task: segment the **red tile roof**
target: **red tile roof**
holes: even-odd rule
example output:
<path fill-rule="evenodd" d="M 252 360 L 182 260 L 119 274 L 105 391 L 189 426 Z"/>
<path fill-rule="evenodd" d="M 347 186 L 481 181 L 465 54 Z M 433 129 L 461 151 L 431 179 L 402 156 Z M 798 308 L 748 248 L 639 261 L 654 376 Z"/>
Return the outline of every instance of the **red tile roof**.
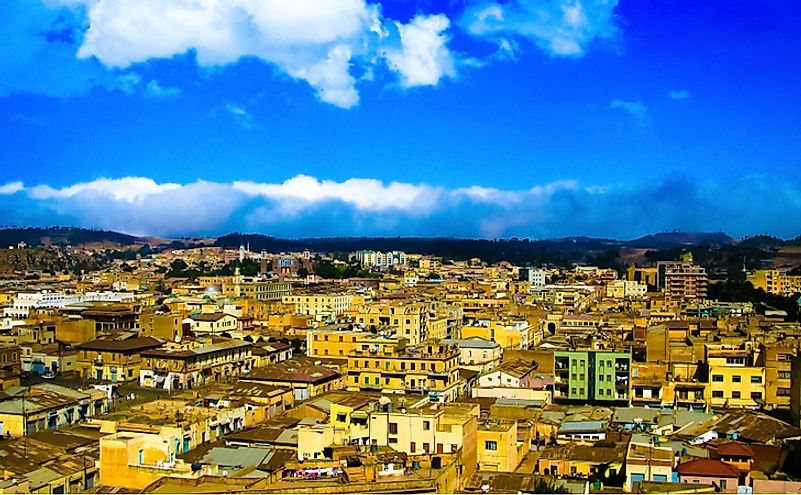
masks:
<path fill-rule="evenodd" d="M 717 451 L 718 455 L 725 456 L 736 456 L 754 458 L 754 453 L 750 446 L 741 442 L 728 442 L 718 446 Z"/>
<path fill-rule="evenodd" d="M 676 467 L 676 471 L 681 475 L 693 475 L 714 477 L 727 478 L 738 478 L 740 473 L 738 469 L 719 460 L 713 459 L 696 459 L 680 464 Z"/>

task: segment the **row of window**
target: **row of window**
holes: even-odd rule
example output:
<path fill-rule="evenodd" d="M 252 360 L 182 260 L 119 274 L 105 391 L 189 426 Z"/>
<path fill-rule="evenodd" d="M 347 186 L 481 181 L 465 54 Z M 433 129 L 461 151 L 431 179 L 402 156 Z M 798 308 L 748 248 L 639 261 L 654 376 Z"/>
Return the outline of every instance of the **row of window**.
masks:
<path fill-rule="evenodd" d="M 716 390 L 712 392 L 712 398 L 724 398 L 724 391 Z M 762 392 L 751 392 L 750 395 L 751 399 L 762 399 Z M 738 399 L 742 398 L 740 391 L 732 391 L 731 399 Z"/>
<path fill-rule="evenodd" d="M 761 376 L 755 375 L 750 376 L 750 383 L 762 383 L 763 381 Z M 712 382 L 724 382 L 724 375 L 717 374 L 712 376 Z M 741 375 L 732 375 L 730 380 L 734 383 L 741 383 L 742 379 Z"/>

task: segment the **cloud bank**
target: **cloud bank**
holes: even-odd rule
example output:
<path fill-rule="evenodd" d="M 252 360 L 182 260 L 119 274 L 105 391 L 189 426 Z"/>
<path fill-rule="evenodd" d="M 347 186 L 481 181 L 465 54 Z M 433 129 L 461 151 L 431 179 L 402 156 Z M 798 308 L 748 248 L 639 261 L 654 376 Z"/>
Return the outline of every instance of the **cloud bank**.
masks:
<path fill-rule="evenodd" d="M 395 79 L 388 84 L 401 87 L 434 86 L 444 79 L 458 77 L 459 70 L 487 65 L 473 56 L 456 51 L 451 45 L 454 30 L 499 46 L 499 51 L 513 52 L 518 45 L 514 38 L 530 39 L 536 47 L 553 56 L 581 57 L 595 39 L 611 39 L 617 32 L 614 16 L 617 0 L 513 0 L 505 3 L 479 2 L 466 9 L 457 23 L 442 12 L 420 13 L 406 23 L 383 16 L 381 4 L 355 0 L 3 0 L 0 12 L 5 20 L 0 27 L 0 73 L 11 75 L 0 82 L 0 95 L 25 92 L 62 96 L 80 95 L 97 86 L 152 98 L 166 98 L 180 96 L 182 88 L 165 86 L 154 80 L 144 82 L 139 74 L 148 62 L 192 54 L 199 67 L 212 71 L 248 59 L 257 59 L 277 69 L 281 74 L 310 85 L 319 100 L 346 109 L 359 104 L 358 84 L 374 79 L 375 69 L 384 69 Z"/>
<path fill-rule="evenodd" d="M 0 185 L 0 212 L 6 225 L 69 225 L 116 230 L 139 235 L 214 235 L 236 230 L 294 237 L 352 235 L 454 236 L 492 238 L 516 236 L 538 238 L 584 235 L 630 238 L 657 231 L 673 230 L 724 231 L 736 236 L 765 233 L 789 237 L 799 234 L 801 213 L 801 185 L 762 177 L 740 177 L 721 182 L 673 178 L 633 186 L 585 185 L 569 179 L 517 190 L 507 190 L 476 185 L 463 188 L 448 188 L 424 183 L 384 182 L 366 177 L 335 181 L 299 175 L 278 183 L 243 181 L 224 183 L 199 180 L 191 183 L 161 183 L 145 177 L 104 178 L 57 188 L 46 184 L 27 186 L 18 181 Z"/>

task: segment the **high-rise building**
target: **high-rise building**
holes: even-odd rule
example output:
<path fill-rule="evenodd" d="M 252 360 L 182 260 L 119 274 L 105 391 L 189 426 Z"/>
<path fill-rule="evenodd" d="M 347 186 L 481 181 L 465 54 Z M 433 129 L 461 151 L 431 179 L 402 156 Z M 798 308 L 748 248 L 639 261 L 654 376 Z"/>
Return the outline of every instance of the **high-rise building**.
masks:
<path fill-rule="evenodd" d="M 657 267 L 658 276 L 657 279 L 657 285 L 658 289 L 664 290 L 666 298 L 670 300 L 701 300 L 705 299 L 707 294 L 708 280 L 706 269 L 687 261 L 669 261 L 667 262 L 658 262 Z"/>

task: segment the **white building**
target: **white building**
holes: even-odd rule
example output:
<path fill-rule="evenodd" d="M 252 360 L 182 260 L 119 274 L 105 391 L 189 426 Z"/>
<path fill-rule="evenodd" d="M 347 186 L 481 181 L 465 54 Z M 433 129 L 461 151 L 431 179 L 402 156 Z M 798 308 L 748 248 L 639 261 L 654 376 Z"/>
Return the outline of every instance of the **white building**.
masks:
<path fill-rule="evenodd" d="M 388 268 L 395 266 L 401 266 L 406 265 L 406 254 L 401 251 L 393 251 L 382 253 L 384 252 L 361 250 L 356 252 L 356 258 L 363 267 Z"/>
<path fill-rule="evenodd" d="M 12 305 L 4 309 L 4 316 L 7 316 L 24 319 L 28 317 L 31 310 L 58 308 L 73 304 L 87 302 L 119 302 L 131 300 L 135 297 L 131 293 L 106 291 L 100 292 L 91 292 L 70 294 L 59 292 L 42 291 L 40 292 L 32 292 L 18 293 L 15 297 Z"/>

